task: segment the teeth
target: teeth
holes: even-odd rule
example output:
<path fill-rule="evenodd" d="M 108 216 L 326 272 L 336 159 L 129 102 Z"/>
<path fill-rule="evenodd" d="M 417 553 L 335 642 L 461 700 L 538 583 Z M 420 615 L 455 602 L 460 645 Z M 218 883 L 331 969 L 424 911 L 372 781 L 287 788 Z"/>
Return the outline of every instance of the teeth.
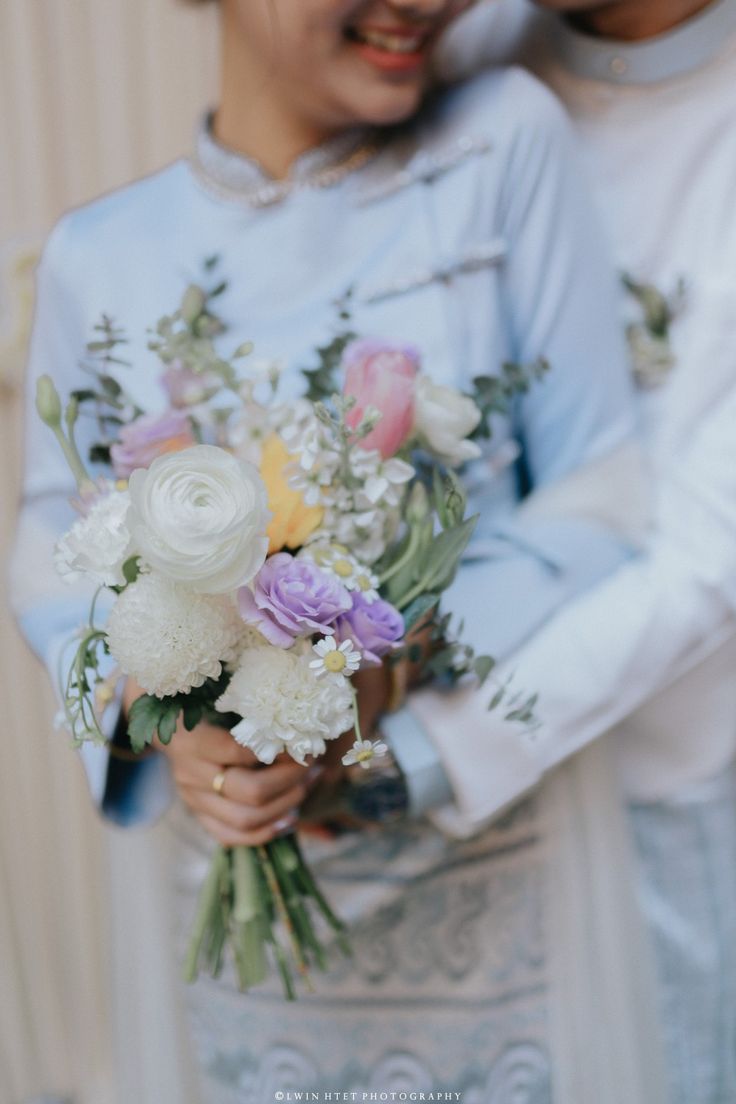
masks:
<path fill-rule="evenodd" d="M 356 32 L 357 37 L 363 42 L 379 49 L 398 54 L 413 54 L 421 50 L 424 40 L 422 36 L 411 37 L 365 30 Z"/>

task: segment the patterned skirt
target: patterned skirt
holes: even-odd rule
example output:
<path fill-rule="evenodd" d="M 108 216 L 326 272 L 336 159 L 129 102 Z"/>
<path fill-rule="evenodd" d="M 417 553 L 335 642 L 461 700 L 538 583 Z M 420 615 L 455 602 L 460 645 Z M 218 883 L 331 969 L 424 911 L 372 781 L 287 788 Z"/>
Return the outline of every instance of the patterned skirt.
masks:
<path fill-rule="evenodd" d="M 451 842 L 426 823 L 347 835 L 331 842 L 307 839 L 303 847 L 327 898 L 350 927 L 353 957 L 346 960 L 335 947 L 327 973 L 314 975 L 315 991 L 287 1005 L 276 977 L 245 996 L 238 991 L 231 970 L 215 981 L 202 977 L 186 993 L 191 1032 L 199 1061 L 202 1104 L 266 1104 L 281 1099 L 336 1099 L 334 1093 L 357 1093 L 342 1099 L 448 1099 L 471 1104 L 552 1104 L 552 1089 L 548 1040 L 548 969 L 545 926 L 545 834 L 538 801 L 529 799 L 484 834 L 468 842 Z M 212 845 L 193 819 L 179 807 L 168 819 L 176 840 L 176 892 L 181 944 L 186 937 Z"/>

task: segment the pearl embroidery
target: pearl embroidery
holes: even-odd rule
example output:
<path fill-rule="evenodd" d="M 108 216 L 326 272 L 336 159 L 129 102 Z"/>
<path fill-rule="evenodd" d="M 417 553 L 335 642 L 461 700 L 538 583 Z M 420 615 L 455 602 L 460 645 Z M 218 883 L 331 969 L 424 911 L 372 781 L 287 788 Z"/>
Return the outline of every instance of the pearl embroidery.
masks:
<path fill-rule="evenodd" d="M 388 178 L 364 189 L 359 199 L 359 204 L 364 205 L 386 198 L 415 183 L 431 184 L 439 177 L 472 157 L 484 155 L 491 151 L 492 144 L 485 138 L 463 135 L 446 147 L 433 152 L 421 150 L 414 156 L 406 166 Z"/>
<path fill-rule="evenodd" d="M 447 282 L 457 275 L 476 271 L 486 267 L 500 264 L 506 256 L 507 250 L 505 241 L 499 237 L 488 242 L 472 248 L 459 257 L 441 262 L 434 268 L 418 268 L 393 281 L 367 288 L 358 295 L 359 302 L 374 303 L 438 282 Z"/>

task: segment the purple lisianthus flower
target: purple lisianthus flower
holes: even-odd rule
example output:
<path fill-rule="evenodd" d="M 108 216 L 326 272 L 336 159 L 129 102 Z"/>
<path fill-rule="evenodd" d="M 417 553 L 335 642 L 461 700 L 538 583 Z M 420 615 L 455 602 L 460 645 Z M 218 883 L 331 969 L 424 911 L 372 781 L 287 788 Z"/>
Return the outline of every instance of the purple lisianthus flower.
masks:
<path fill-rule="evenodd" d="M 238 590 L 238 606 L 244 621 L 258 629 L 269 642 L 284 649 L 290 647 L 295 638 L 318 632 L 329 635 L 334 633 L 333 624 L 338 616 L 351 608 L 351 598 L 349 592 L 337 579 L 318 568 L 313 562 L 305 559 L 296 559 L 283 551 L 268 558 L 254 579 L 253 588 L 243 587 Z"/>
<path fill-rule="evenodd" d="M 403 639 L 405 628 L 403 617 L 393 605 L 380 598 L 370 601 L 358 590 L 352 592 L 352 605 L 350 610 L 340 616 L 335 625 L 336 639 L 341 642 L 349 638 L 357 649 L 362 652 L 364 663 L 371 665 L 379 665 L 382 657 L 392 649 Z"/>
<path fill-rule="evenodd" d="M 179 451 L 196 443 L 188 416 L 184 412 L 171 410 L 159 415 L 143 415 L 121 429 L 118 442 L 112 445 L 110 452 L 114 473 L 119 478 L 127 478 L 135 469 L 148 467 L 155 458 L 165 453 Z"/>

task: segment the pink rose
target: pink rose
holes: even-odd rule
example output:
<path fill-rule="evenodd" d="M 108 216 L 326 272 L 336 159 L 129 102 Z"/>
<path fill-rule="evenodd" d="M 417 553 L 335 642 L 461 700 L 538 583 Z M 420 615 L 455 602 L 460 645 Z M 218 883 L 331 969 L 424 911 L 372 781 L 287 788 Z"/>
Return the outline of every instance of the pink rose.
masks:
<path fill-rule="evenodd" d="M 168 411 L 160 415 L 143 415 L 120 430 L 119 441 L 112 445 L 110 452 L 115 475 L 119 478 L 127 478 L 135 469 L 148 467 L 155 458 L 165 453 L 174 452 L 196 444 L 188 417 L 183 411 Z"/>
<path fill-rule="evenodd" d="M 395 346 L 379 340 L 361 339 L 353 342 L 346 348 L 343 358 L 345 373 L 344 394 L 356 398 L 356 404 L 347 416 L 348 425 L 356 427 L 370 407 L 382 414 L 377 426 L 359 443 L 366 449 L 377 449 L 384 459 L 393 456 L 411 433 L 414 413 L 414 386 L 420 363 L 419 351 L 410 346 Z"/>

